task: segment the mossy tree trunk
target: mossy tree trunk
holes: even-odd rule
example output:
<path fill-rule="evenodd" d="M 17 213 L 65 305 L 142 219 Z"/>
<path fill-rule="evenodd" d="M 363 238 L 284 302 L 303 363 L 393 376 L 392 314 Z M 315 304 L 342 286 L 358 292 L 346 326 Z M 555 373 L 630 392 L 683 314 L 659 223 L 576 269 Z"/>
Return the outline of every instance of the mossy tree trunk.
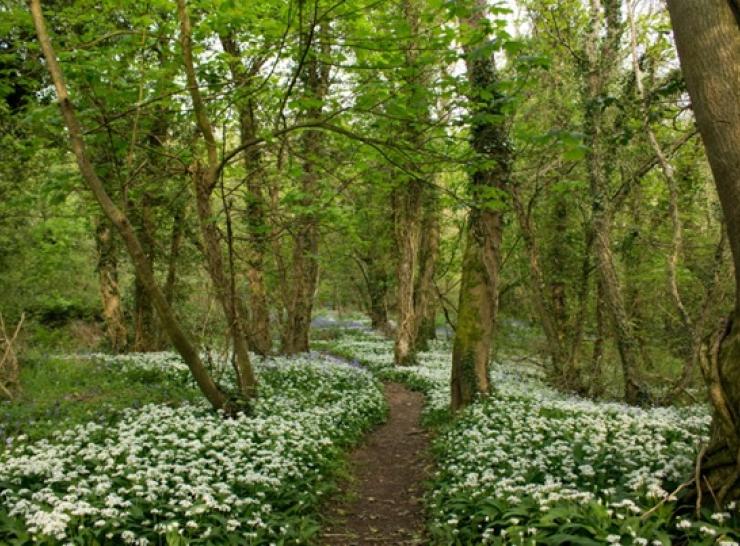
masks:
<path fill-rule="evenodd" d="M 698 492 L 711 492 L 710 498 L 716 497 L 719 504 L 740 498 L 740 14 L 737 3 L 730 0 L 707 0 L 700 2 L 685 0 L 667 0 L 681 65 L 699 130 L 705 147 L 717 188 L 726 223 L 729 243 L 734 263 L 736 286 L 736 303 L 723 331 L 712 345 L 711 350 L 702 354 L 701 366 L 714 410 L 711 444 L 700 455 Z"/>
<path fill-rule="evenodd" d="M 590 10 L 590 35 L 585 38 L 583 76 L 584 130 L 586 150 L 586 160 L 592 203 L 591 228 L 594 234 L 593 243 L 597 271 L 603 292 L 603 302 L 611 323 L 621 361 L 624 381 L 625 402 L 638 405 L 647 401 L 647 395 L 639 379 L 639 372 L 642 366 L 639 341 L 629 316 L 612 252 L 611 227 L 613 213 L 609 190 L 610 166 L 610 153 L 607 135 L 608 123 L 605 101 L 614 82 L 619 64 L 619 47 L 624 26 L 621 17 L 621 0 L 606 0 L 602 2 L 592 0 Z"/>
<path fill-rule="evenodd" d="M 502 231 L 503 226 L 500 200 L 493 197 L 506 191 L 510 176 L 511 153 L 506 131 L 502 120 L 501 97 L 496 87 L 498 79 L 495 61 L 491 52 L 486 52 L 490 41 L 486 38 L 474 46 L 465 47 L 467 72 L 469 83 L 469 106 L 471 118 L 471 145 L 481 161 L 470 179 L 470 191 L 473 202 L 468 216 L 457 322 L 452 358 L 451 395 L 452 410 L 456 411 L 469 404 L 479 395 L 486 395 L 490 392 L 489 367 L 493 334 L 497 312 Z M 475 32 L 482 32 L 485 26 L 486 0 L 475 0 L 470 15 L 460 22 Z"/>

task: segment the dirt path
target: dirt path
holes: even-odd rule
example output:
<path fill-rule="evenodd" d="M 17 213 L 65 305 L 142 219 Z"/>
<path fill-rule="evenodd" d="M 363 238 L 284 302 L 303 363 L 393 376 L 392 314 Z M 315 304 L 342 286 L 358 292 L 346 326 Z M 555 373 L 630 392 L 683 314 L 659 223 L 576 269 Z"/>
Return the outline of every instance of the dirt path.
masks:
<path fill-rule="evenodd" d="M 430 440 L 420 425 L 423 396 L 395 383 L 385 384 L 385 395 L 390 407 L 390 413 L 387 422 L 368 435 L 367 440 L 350 455 L 351 481 L 345 484 L 328 511 L 328 525 L 319 541 L 321 545 L 363 546 L 368 545 L 423 545 L 424 514 L 421 497 L 429 463 L 426 451 Z"/>

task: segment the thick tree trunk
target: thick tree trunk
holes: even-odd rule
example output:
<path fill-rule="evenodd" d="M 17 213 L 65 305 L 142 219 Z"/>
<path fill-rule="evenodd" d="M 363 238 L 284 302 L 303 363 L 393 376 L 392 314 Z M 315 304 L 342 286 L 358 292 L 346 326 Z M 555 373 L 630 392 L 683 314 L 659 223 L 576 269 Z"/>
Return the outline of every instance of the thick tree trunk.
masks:
<path fill-rule="evenodd" d="M 454 412 L 472 402 L 479 395 L 486 396 L 490 390 L 488 370 L 491 353 L 492 338 L 497 314 L 501 244 L 503 224 L 500 208 L 491 203 L 491 193 L 505 191 L 509 183 L 511 154 L 505 128 L 502 123 L 490 121 L 501 118 L 500 96 L 495 87 L 497 79 L 495 62 L 491 52 L 485 53 L 488 43 L 486 38 L 477 48 L 465 47 L 468 78 L 470 84 L 471 124 L 471 144 L 475 152 L 489 164 L 477 168 L 470 182 L 473 204 L 468 217 L 456 331 L 453 348 L 451 382 L 451 405 Z M 476 32 L 483 32 L 487 3 L 483 0 L 476 0 L 472 14 L 462 22 Z"/>
<path fill-rule="evenodd" d="M 701 3 L 684 0 L 667 0 L 681 64 L 699 130 L 705 146 L 724 214 L 735 269 L 736 303 L 725 330 L 709 354 L 701 359 L 703 373 L 709 389 L 710 399 L 715 409 L 711 444 L 699 461 L 700 468 L 698 474 L 706 481 L 697 485 L 700 492 L 705 484 L 714 492 L 719 503 L 740 498 L 740 27 L 740 14 L 737 3 L 730 0 L 707 0 Z"/>
<path fill-rule="evenodd" d="M 82 176 L 106 215 L 119 232 L 131 257 L 138 278 L 140 277 L 158 313 L 162 325 L 176 349 L 188 366 L 196 382 L 205 396 L 214 408 L 232 410 L 228 405 L 228 398 L 215 384 L 202 363 L 198 352 L 174 315 L 155 279 L 154 274 L 133 228 L 129 220 L 113 202 L 104 187 L 89 161 L 82 135 L 82 130 L 69 97 L 62 73 L 49 37 L 39 0 L 31 0 L 30 4 L 32 16 L 46 64 L 55 87 L 63 118 L 68 131 L 72 149 L 75 155 Z"/>
<path fill-rule="evenodd" d="M 103 315 L 106 326 L 106 334 L 112 351 L 116 353 L 122 352 L 126 349 L 127 341 L 127 331 L 123 315 L 118 279 L 117 247 L 111 224 L 106 218 L 98 218 L 96 228 L 97 267 L 98 272 Z"/>

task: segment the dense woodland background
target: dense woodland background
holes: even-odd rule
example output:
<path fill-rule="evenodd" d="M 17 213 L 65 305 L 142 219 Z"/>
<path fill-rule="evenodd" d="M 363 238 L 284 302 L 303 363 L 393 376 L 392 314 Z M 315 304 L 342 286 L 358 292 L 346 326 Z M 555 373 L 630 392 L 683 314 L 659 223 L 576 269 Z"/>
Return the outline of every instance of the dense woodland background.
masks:
<path fill-rule="evenodd" d="M 493 8 L 484 33 L 456 25 L 465 8 L 438 2 L 358 4 L 269 3 L 248 7 L 228 2 L 190 5 L 199 88 L 216 140 L 217 163 L 224 164 L 211 194 L 211 218 L 224 256 L 223 270 L 248 315 L 245 323 L 254 349 L 268 352 L 267 334 L 281 338 L 276 350 L 306 350 L 305 330 L 312 308 L 367 311 L 378 326 L 397 316 L 401 302 L 397 261 L 406 259 L 429 321 L 450 331 L 456 326 L 466 214 L 472 199 L 483 199 L 502 216 L 498 334 L 502 343 L 521 342 L 545 356 L 554 341 L 540 334 L 546 318 L 582 373 L 561 377 L 565 384 L 587 374 L 594 393 L 622 382 L 617 333 L 631 337 L 641 380 L 660 388 L 680 377 L 699 340 L 708 335 L 730 308 L 732 281 L 718 202 L 680 74 L 665 8 L 659 3 L 642 2 L 636 7 L 610 2 L 593 14 L 580 2 L 522 2 L 509 8 Z M 47 15 L 84 132 L 89 156 L 109 194 L 130 219 L 168 299 L 192 336 L 217 343 L 227 328 L 206 270 L 191 177 L 204 145 L 196 125 L 179 45 L 176 10 L 167 2 L 73 4 L 50 4 Z M 3 115 L 2 176 L 2 311 L 7 322 L 14 324 L 25 311 L 30 344 L 145 351 L 168 347 L 152 305 L 135 276 L 119 237 L 81 183 L 39 54 L 27 9 L 6 7 L 2 24 Z M 467 177 L 486 160 L 468 146 L 470 122 L 500 121 L 511 150 L 506 188 L 493 186 L 481 197 L 472 194 Z M 498 57 L 495 87 L 472 96 L 478 102 L 495 101 L 495 111 L 472 114 L 467 104 L 471 91 L 459 48 L 469 41 Z M 621 300 L 618 325 L 606 303 L 595 239 L 597 231 L 610 241 L 608 260 Z M 658 147 L 669 163 L 671 180 L 661 170 Z"/>

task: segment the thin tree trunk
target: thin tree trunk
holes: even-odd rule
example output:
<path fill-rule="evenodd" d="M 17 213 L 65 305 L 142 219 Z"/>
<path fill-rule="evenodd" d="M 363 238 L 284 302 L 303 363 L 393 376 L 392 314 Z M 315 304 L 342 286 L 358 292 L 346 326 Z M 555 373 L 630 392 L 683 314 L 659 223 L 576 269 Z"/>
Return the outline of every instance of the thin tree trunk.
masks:
<path fill-rule="evenodd" d="M 248 282 L 250 319 L 248 335 L 251 349 L 258 354 L 267 355 L 272 351 L 272 340 L 264 268 L 267 245 L 266 206 L 264 192 L 264 172 L 260 148 L 255 146 L 245 147 L 244 156 L 244 163 L 246 182 L 246 201 L 247 215 L 246 219 L 249 242 L 246 272 Z M 231 56 L 229 64 L 233 80 L 244 93 L 252 89 L 254 75 L 262 64 L 259 60 L 253 60 L 250 73 L 246 71 L 242 62 L 240 48 L 231 36 L 221 36 L 221 42 L 225 51 Z M 253 97 L 249 97 L 235 104 L 240 123 L 240 138 L 243 145 L 257 139 L 258 125 Z"/>
<path fill-rule="evenodd" d="M 137 352 L 148 352 L 156 350 L 156 326 L 152 301 L 148 296 L 142 282 L 137 278 L 134 283 L 134 307 L 133 311 L 134 327 L 134 340 L 133 349 Z M 133 209 L 132 220 L 139 239 L 152 269 L 154 268 L 155 254 L 154 255 L 155 245 L 151 216 L 151 198 L 148 193 L 144 192 L 139 203 L 134 206 L 129 206 L 129 210 Z"/>
<path fill-rule="evenodd" d="M 257 393 L 257 381 L 249 357 L 241 306 L 238 302 L 234 283 L 229 282 L 225 273 L 219 235 L 214 220 L 211 203 L 211 197 L 217 183 L 219 161 L 215 138 L 199 89 L 194 66 L 191 39 L 191 27 L 184 0 L 177 0 L 178 16 L 180 23 L 180 40 L 182 48 L 185 72 L 197 125 L 205 143 L 207 154 L 207 164 L 204 169 L 196 162 L 192 167 L 192 172 L 197 209 L 203 242 L 203 251 L 215 293 L 222 306 L 232 340 L 235 355 L 234 364 L 237 382 L 241 396 L 248 400 L 255 397 Z"/>
<path fill-rule="evenodd" d="M 434 279 L 439 252 L 440 235 L 439 214 L 436 191 L 430 187 L 425 193 L 425 199 L 421 233 L 419 260 L 419 272 L 416 286 L 414 290 L 415 302 L 415 308 L 414 313 L 417 321 L 414 351 L 425 351 L 429 349 L 429 340 L 435 337 L 436 315 Z"/>
<path fill-rule="evenodd" d="M 106 218 L 98 218 L 96 228 L 97 267 L 104 321 L 106 325 L 106 334 L 112 351 L 116 353 L 122 352 L 126 349 L 127 341 L 127 331 L 124 319 L 118 280 L 118 268 L 117 247 L 111 224 Z"/>
<path fill-rule="evenodd" d="M 587 148 L 586 159 L 592 199 L 592 225 L 594 233 L 594 251 L 605 307 L 610 317 L 621 361 L 624 381 L 625 399 L 629 404 L 638 404 L 647 402 L 647 395 L 638 378 L 641 362 L 639 344 L 627 312 L 611 249 L 611 227 L 612 213 L 608 189 L 607 147 L 604 134 L 605 129 L 603 97 L 616 69 L 616 57 L 622 32 L 619 3 L 613 0 L 605 1 L 603 13 L 600 0 L 591 0 L 591 35 L 587 38 L 586 55 L 588 65 L 584 77 L 584 131 Z"/>
<path fill-rule="evenodd" d="M 421 232 L 423 195 L 422 182 L 416 175 L 404 175 L 391 195 L 394 218 L 394 229 L 397 254 L 396 274 L 397 278 L 397 324 L 394 351 L 394 361 L 396 365 L 410 365 L 416 361 L 415 346 L 418 322 L 415 312 L 415 276 L 419 262 L 419 252 L 421 241 Z M 417 41 L 420 31 L 420 0 L 403 0 L 402 5 L 403 15 L 408 26 L 409 38 L 404 47 L 405 84 L 407 88 L 407 109 L 409 118 L 404 129 L 405 137 L 409 143 L 418 144 L 419 130 L 413 125 L 428 119 L 426 90 L 425 86 L 426 80 L 418 61 L 419 54 Z"/>
<path fill-rule="evenodd" d="M 509 183 L 511 154 L 504 125 L 490 120 L 501 118 L 500 97 L 495 86 L 497 79 L 496 67 L 492 52 L 484 53 L 489 42 L 486 38 L 478 48 L 465 47 L 467 72 L 470 85 L 471 123 L 471 145 L 480 158 L 486 160 L 486 166 L 479 166 L 474 172 L 470 181 L 473 204 L 468 217 L 456 331 L 453 348 L 451 382 L 451 407 L 456 411 L 469 404 L 479 395 L 486 396 L 490 390 L 488 368 L 491 355 L 492 336 L 497 312 L 502 231 L 503 227 L 500 208 L 492 207 L 490 201 L 492 191 L 504 191 Z M 483 32 L 487 3 L 483 0 L 476 0 L 471 14 L 461 22 L 476 32 Z"/>
<path fill-rule="evenodd" d="M 62 72 L 50 40 L 39 0 L 30 0 L 31 13 L 48 71 L 54 84 L 62 115 L 69 134 L 72 149 L 74 153 L 82 176 L 106 215 L 119 232 L 131 257 L 137 276 L 141 278 L 146 289 L 159 315 L 160 320 L 171 341 L 189 368 L 200 389 L 214 408 L 232 410 L 228 406 L 228 398 L 215 384 L 202 363 L 198 352 L 174 315 L 155 279 L 153 272 L 130 221 L 114 203 L 106 192 L 101 181 L 95 172 L 89 160 L 82 135 L 83 133 L 67 91 Z"/>
<path fill-rule="evenodd" d="M 667 0 L 682 69 L 701 136 L 705 146 L 724 214 L 735 271 L 736 291 L 735 306 L 723 332 L 713 345 L 709 355 L 702 355 L 701 363 L 714 411 L 711 443 L 698 462 L 700 466 L 697 472 L 703 483 L 696 484 L 700 493 L 705 485 L 715 494 L 719 505 L 740 498 L 740 29 L 740 14 L 737 3 L 729 0 L 706 0 L 702 2 L 690 2 L 686 0 Z"/>
<path fill-rule="evenodd" d="M 529 278 L 533 304 L 544 331 L 551 363 L 551 368 L 554 381 L 567 390 L 574 388 L 573 382 L 577 379 L 577 375 L 567 367 L 570 362 L 567 358 L 564 342 L 560 337 L 559 333 L 564 327 L 557 323 L 558 317 L 555 312 L 555 305 L 551 298 L 551 293 L 548 288 L 544 273 L 540 264 L 540 253 L 535 236 L 529 213 L 522 202 L 518 188 L 512 184 L 510 190 L 514 210 L 522 235 L 529 260 L 530 273 Z"/>

